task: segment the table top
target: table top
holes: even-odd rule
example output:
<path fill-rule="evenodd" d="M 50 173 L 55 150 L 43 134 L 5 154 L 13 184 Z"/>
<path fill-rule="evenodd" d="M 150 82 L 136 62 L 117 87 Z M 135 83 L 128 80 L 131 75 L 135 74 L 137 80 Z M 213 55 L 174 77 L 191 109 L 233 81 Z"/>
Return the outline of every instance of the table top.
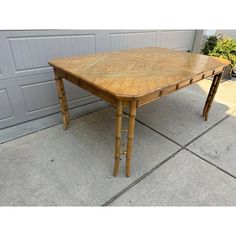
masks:
<path fill-rule="evenodd" d="M 49 62 L 49 64 L 55 68 L 72 75 L 79 80 L 84 81 L 96 87 L 117 97 L 132 98 L 137 98 L 142 96 L 174 85 L 186 80 L 192 79 L 196 76 L 203 76 L 207 77 L 218 71 L 222 71 L 230 62 L 224 59 L 216 58 L 198 54 L 190 53 L 155 47 L 150 48 L 145 48 L 133 49 L 122 51 L 99 53 L 82 56 L 56 59 Z"/>

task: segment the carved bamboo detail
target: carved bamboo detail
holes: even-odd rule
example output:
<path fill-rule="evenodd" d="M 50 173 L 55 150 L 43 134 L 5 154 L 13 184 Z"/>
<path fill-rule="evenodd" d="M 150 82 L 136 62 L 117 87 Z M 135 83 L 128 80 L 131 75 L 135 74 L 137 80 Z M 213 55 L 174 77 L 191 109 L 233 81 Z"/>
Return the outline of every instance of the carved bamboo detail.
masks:
<path fill-rule="evenodd" d="M 208 92 L 208 97 L 207 97 L 203 111 L 203 116 L 205 120 L 206 121 L 207 121 L 209 112 L 210 109 L 216 93 L 218 89 L 219 85 L 222 75 L 222 73 L 219 74 L 214 76 L 210 89 L 209 94 Z"/>
<path fill-rule="evenodd" d="M 55 78 L 57 91 L 60 103 L 61 110 L 63 122 L 63 126 L 64 130 L 68 128 L 69 122 L 69 116 L 67 104 L 65 92 L 64 87 L 63 79 L 61 77 L 57 77 Z"/>
<path fill-rule="evenodd" d="M 126 176 L 129 177 L 130 175 L 130 164 L 132 155 L 132 151 L 134 135 L 135 120 L 136 114 L 136 101 L 131 101 L 130 104 L 129 125 L 128 130 L 127 144 L 126 161 Z"/>
<path fill-rule="evenodd" d="M 122 101 L 120 100 L 117 101 L 116 111 L 116 115 L 115 130 L 115 159 L 114 170 L 113 175 L 116 176 L 118 175 L 119 168 L 119 164 L 121 152 L 121 137 L 122 119 L 123 108 Z"/>

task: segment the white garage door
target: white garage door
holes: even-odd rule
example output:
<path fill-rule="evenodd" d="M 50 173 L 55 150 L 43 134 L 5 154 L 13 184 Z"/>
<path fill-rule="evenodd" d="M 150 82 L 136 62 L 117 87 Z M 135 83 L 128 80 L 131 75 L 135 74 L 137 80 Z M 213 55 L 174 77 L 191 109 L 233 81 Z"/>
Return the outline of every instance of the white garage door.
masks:
<path fill-rule="evenodd" d="M 81 55 L 104 51 L 122 50 L 123 49 L 154 46 L 170 48 L 178 50 L 191 51 L 195 33 L 193 30 L 154 30 L 136 31 L 132 30 L 116 31 L 68 30 L 39 30 L 37 31 L 0 31 L 0 128 L 6 127 L 54 113 L 59 111 L 58 99 L 56 93 L 52 70 L 47 63 L 51 59 L 59 57 Z M 69 108 L 79 107 L 89 103 L 95 102 L 100 99 L 85 91 L 70 84 L 65 84 L 68 100 Z"/>

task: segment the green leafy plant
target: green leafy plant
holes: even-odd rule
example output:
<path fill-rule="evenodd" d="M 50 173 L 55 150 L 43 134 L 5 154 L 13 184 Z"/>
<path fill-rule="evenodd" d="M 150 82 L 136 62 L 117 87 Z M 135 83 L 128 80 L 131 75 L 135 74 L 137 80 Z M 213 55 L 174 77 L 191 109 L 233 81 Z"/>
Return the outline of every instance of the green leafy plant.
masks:
<path fill-rule="evenodd" d="M 206 55 L 218 57 L 226 59 L 230 61 L 231 63 L 231 72 L 232 74 L 232 69 L 235 67 L 236 63 L 236 42 L 233 38 L 227 37 L 226 38 L 219 35 L 217 36 L 210 36 L 207 40 L 205 44 L 203 50 L 202 48 L 202 53 Z"/>
<path fill-rule="evenodd" d="M 204 45 L 203 49 L 200 51 L 205 55 L 209 55 L 209 53 L 213 51 L 213 50 L 216 46 L 218 40 L 217 36 L 209 36 L 207 40 Z"/>

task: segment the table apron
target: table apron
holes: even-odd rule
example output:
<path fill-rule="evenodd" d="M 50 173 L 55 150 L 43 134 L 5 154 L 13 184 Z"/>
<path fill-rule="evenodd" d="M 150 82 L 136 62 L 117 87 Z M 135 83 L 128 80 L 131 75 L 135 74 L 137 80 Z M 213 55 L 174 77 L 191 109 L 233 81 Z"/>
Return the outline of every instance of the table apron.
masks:
<path fill-rule="evenodd" d="M 211 77 L 221 73 L 224 71 L 224 67 L 223 70 L 221 67 L 221 70 L 206 72 L 180 82 L 176 84 L 171 85 L 162 89 L 160 89 L 156 91 L 154 91 L 148 94 L 146 94 L 142 96 L 138 99 L 138 107 L 142 106 L 158 99 L 163 96 L 168 95 L 182 88 L 184 88 L 194 83 L 198 82 L 203 79 Z"/>
<path fill-rule="evenodd" d="M 137 98 L 129 98 L 116 96 L 101 89 L 81 79 L 62 70 L 55 68 L 54 67 L 54 72 L 56 77 L 60 77 L 71 82 L 72 83 L 88 91 L 94 95 L 99 97 L 115 107 L 117 106 L 117 102 L 118 100 L 122 100 L 123 101 L 123 105 L 124 107 L 129 106 L 129 105 L 132 100 L 136 100 L 137 102 L 137 107 L 139 107 L 156 100 L 163 96 L 168 95 L 182 88 L 186 87 L 203 79 L 219 74 L 223 72 L 225 68 L 224 67 L 220 67 L 220 68 L 202 73 L 193 77 L 191 77 L 187 79 L 176 84 L 171 85 L 144 95 Z"/>
<path fill-rule="evenodd" d="M 61 70 L 55 69 L 54 68 L 54 72 L 56 77 L 60 77 L 86 90 L 94 95 L 99 97 L 107 102 L 113 106 L 116 107 L 117 99 L 116 97 L 109 93 L 99 89 L 99 88 L 87 82 L 82 80 L 77 77 L 67 73 Z"/>

